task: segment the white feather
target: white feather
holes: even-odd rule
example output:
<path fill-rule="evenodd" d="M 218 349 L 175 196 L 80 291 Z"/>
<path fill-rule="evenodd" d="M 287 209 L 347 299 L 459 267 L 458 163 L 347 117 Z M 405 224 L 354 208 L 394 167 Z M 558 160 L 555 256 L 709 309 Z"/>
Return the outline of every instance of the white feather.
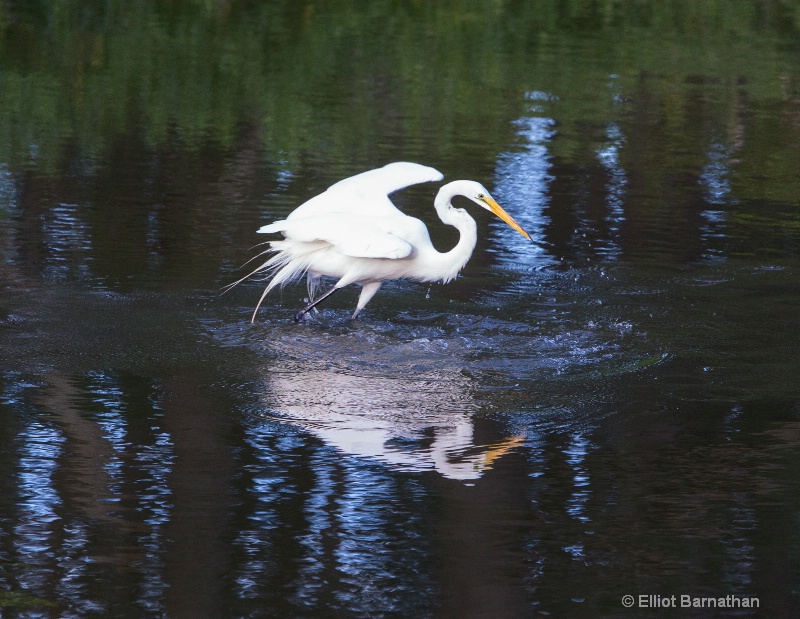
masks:
<path fill-rule="evenodd" d="M 287 239 L 300 243 L 312 243 L 316 241 L 324 241 L 334 247 L 341 253 L 347 256 L 363 258 L 376 258 L 397 259 L 407 257 L 413 249 L 409 243 L 390 231 L 386 231 L 385 219 L 370 217 L 358 218 L 346 213 L 333 213 L 307 217 L 282 220 L 259 229 L 258 233 L 270 233 L 281 232 Z"/>

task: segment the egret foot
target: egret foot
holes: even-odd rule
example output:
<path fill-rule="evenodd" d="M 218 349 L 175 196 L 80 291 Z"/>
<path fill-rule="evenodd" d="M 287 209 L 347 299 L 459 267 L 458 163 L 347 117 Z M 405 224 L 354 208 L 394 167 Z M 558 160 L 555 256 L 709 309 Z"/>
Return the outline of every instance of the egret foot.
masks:
<path fill-rule="evenodd" d="M 333 294 L 339 288 L 333 287 L 319 298 L 312 302 L 307 305 L 296 313 L 293 320 L 297 323 L 301 322 L 307 313 L 313 309 L 324 300 Z"/>

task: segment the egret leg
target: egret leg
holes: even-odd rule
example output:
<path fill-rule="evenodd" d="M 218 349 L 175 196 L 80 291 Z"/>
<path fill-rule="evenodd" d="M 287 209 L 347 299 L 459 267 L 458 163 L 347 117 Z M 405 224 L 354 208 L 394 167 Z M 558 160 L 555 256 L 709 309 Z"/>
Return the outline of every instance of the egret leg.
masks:
<path fill-rule="evenodd" d="M 317 299 L 312 301 L 302 309 L 297 312 L 294 317 L 294 322 L 300 322 L 309 311 L 313 309 L 324 300 L 330 296 L 340 288 L 334 286 L 324 294 Z"/>
<path fill-rule="evenodd" d="M 363 284 L 362 288 L 356 308 L 350 320 L 355 320 L 361 311 L 378 291 L 381 288 L 382 282 L 374 282 Z"/>
<path fill-rule="evenodd" d="M 306 302 L 309 303 L 313 303 L 317 295 L 318 290 L 320 286 L 320 278 L 307 273 L 307 284 L 308 296 Z M 318 312 L 317 308 L 313 308 L 315 312 Z"/>

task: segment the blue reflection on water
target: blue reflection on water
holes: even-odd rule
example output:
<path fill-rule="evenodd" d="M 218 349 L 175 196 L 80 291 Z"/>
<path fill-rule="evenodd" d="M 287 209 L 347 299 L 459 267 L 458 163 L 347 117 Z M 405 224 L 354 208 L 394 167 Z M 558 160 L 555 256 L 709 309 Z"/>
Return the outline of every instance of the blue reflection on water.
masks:
<path fill-rule="evenodd" d="M 20 517 L 14 531 L 14 545 L 17 554 L 24 559 L 28 567 L 17 576 L 22 587 L 34 590 L 44 588 L 51 576 L 49 571 L 53 557 L 55 522 L 60 520 L 59 511 L 61 500 L 54 486 L 53 477 L 58 469 L 58 462 L 65 440 L 62 434 L 50 424 L 32 420 L 18 435 L 19 452 L 18 487 L 18 506 Z"/>
<path fill-rule="evenodd" d="M 43 235 L 47 242 L 48 252 L 45 261 L 45 275 L 47 279 L 59 281 L 67 279 L 70 275 L 87 276 L 91 275 L 89 263 L 91 259 L 92 241 L 89 227 L 80 215 L 82 206 L 74 203 L 58 203 L 52 207 L 43 222 Z"/>
<path fill-rule="evenodd" d="M 118 377 L 104 372 L 94 372 L 89 375 L 90 381 L 86 391 L 92 403 L 101 407 L 93 417 L 113 450 L 113 456 L 107 460 L 103 470 L 109 477 L 109 490 L 113 500 L 123 504 L 115 509 L 124 510 L 130 505 L 137 514 L 126 517 L 142 521 L 146 526 L 136 537 L 136 544 L 141 551 L 137 561 L 141 590 L 137 603 L 151 612 L 163 612 L 164 598 L 168 587 L 163 572 L 166 552 L 163 528 L 170 520 L 173 506 L 170 478 L 174 461 L 174 447 L 171 435 L 159 427 L 163 414 L 157 395 L 151 395 L 149 402 L 152 409 L 148 422 L 149 438 L 134 445 L 131 441 L 125 390 Z"/>
<path fill-rule="evenodd" d="M 126 442 L 126 421 L 123 416 L 124 408 L 122 401 L 122 389 L 114 383 L 111 377 L 103 373 L 96 372 L 89 375 L 93 382 L 89 385 L 87 390 L 92 401 L 101 406 L 101 410 L 95 417 L 95 421 L 101 429 L 103 436 L 113 449 L 114 455 L 107 459 L 104 469 L 111 483 L 110 490 L 113 496 L 118 497 L 122 480 L 123 469 L 121 455 L 125 453 L 130 444 Z"/>
<path fill-rule="evenodd" d="M 172 438 L 159 428 L 161 415 L 157 397 L 151 398 L 152 412 L 148 422 L 152 437 L 132 443 L 126 389 L 116 376 L 99 371 L 88 374 L 86 380 L 50 375 L 45 385 L 31 383 L 18 376 L 4 376 L 6 387 L 1 402 L 18 412 L 20 425 L 15 438 L 17 452 L 15 508 L 17 514 L 10 544 L 16 557 L 26 568 L 14 571 L 12 586 L 48 599 L 65 600 L 69 607 L 61 616 L 83 616 L 106 613 L 115 603 L 101 583 L 113 580 L 113 573 L 128 564 L 137 578 L 137 606 L 157 614 L 163 612 L 167 586 L 163 572 L 167 545 L 163 530 L 172 515 L 170 479 L 173 456 Z"/>
<path fill-rule="evenodd" d="M 725 207 L 736 205 L 736 199 L 732 196 L 729 175 L 732 149 L 719 142 L 714 142 L 709 148 L 707 155 L 708 161 L 700 174 L 699 181 L 703 188 L 705 201 L 710 207 L 700 212 L 705 222 L 702 227 L 702 235 L 706 242 L 706 252 L 712 256 L 724 254 L 724 247 L 714 247 L 714 241 L 721 242 L 728 236 L 727 227 L 728 213 Z"/>
<path fill-rule="evenodd" d="M 567 462 L 574 470 L 572 495 L 567 503 L 567 511 L 574 519 L 587 523 L 590 519 L 587 514 L 587 505 L 591 490 L 590 477 L 584 463 L 589 451 L 590 443 L 582 434 L 576 433 L 571 438 L 570 444 L 565 451 Z"/>
<path fill-rule="evenodd" d="M 17 194 L 14 182 L 14 176 L 5 163 L 0 163 L 0 214 L 14 214 L 17 209 Z"/>
<path fill-rule="evenodd" d="M 129 438 L 130 430 L 124 389 L 115 376 L 97 373 L 93 375 L 94 381 L 90 388 L 94 401 L 102 405 L 102 410 L 97 416 L 98 422 L 105 431 L 105 435 L 119 455 L 111 467 L 118 476 L 114 480 L 131 479 L 129 467 L 135 468 L 134 489 L 120 489 L 119 497 L 124 501 L 132 503 L 137 514 L 148 527 L 137 538 L 137 544 L 143 551 L 140 558 L 141 592 L 139 602 L 143 607 L 153 612 L 163 611 L 164 599 L 168 586 L 164 578 L 164 568 L 167 542 L 163 530 L 170 520 L 173 508 L 172 499 L 171 476 L 175 457 L 172 436 L 161 428 L 163 413 L 156 388 L 151 386 L 152 391 L 148 399 L 151 411 L 148 421 L 149 439 L 133 445 Z"/>
<path fill-rule="evenodd" d="M 252 484 L 249 491 L 257 502 L 248 516 L 249 526 L 242 527 L 234 543 L 244 557 L 239 565 L 235 581 L 238 595 L 249 600 L 280 598 L 280 604 L 302 609 L 325 607 L 332 611 L 340 608 L 357 617 L 409 610 L 409 596 L 411 591 L 422 617 L 432 601 L 432 578 L 425 568 L 423 489 L 414 478 L 398 479 L 382 467 L 367 464 L 358 459 L 344 457 L 287 425 L 256 418 L 246 431 L 255 462 L 247 467 Z M 286 584 L 280 592 L 267 585 L 273 579 Z M 397 562 L 397 555 L 403 556 L 402 565 Z M 289 522 L 286 514 L 295 514 Z"/>
<path fill-rule="evenodd" d="M 551 161 L 548 145 L 555 135 L 555 119 L 536 114 L 544 112 L 542 106 L 533 103 L 530 109 L 532 115 L 518 119 L 515 123 L 517 134 L 523 146 L 522 152 L 505 152 L 498 157 L 496 176 L 496 193 L 499 200 L 531 236 L 533 244 L 518 235 L 504 235 L 503 245 L 508 248 L 508 262 L 517 263 L 521 255 L 541 262 L 545 229 L 549 221 L 543 213 L 549 201 L 549 187 L 554 178 L 550 175 Z M 530 92 L 526 98 L 533 102 L 553 100 L 554 96 L 540 92 Z"/>
<path fill-rule="evenodd" d="M 621 226 L 625 219 L 624 204 L 624 199 L 627 182 L 627 174 L 620 160 L 620 152 L 625 140 L 621 129 L 617 123 L 610 123 L 606 128 L 607 143 L 596 151 L 598 159 L 607 172 L 606 197 L 605 202 L 608 212 L 605 219 L 608 224 L 609 239 L 597 239 L 598 251 L 612 257 L 620 257 L 622 250 L 619 236 Z"/>
<path fill-rule="evenodd" d="M 731 185 L 728 177 L 730 173 L 729 163 L 731 156 L 730 149 L 723 144 L 716 142 L 711 145 L 707 153 L 708 161 L 704 167 L 699 179 L 705 191 L 705 198 L 708 203 L 714 205 L 724 205 L 731 204 L 733 200 L 731 196 Z"/>

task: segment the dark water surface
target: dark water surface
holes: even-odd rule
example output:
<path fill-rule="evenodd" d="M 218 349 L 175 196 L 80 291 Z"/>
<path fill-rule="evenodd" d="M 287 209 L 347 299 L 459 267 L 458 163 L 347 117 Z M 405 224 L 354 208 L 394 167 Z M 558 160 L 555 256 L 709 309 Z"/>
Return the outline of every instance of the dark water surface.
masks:
<path fill-rule="evenodd" d="M 794 2 L 370 2 L 369 3 L 140 2 L 0 3 L 0 614 L 4 617 L 492 617 L 798 616 L 800 608 L 800 9 Z M 478 212 L 479 244 L 463 275 L 449 286 L 387 283 L 357 322 L 348 322 L 357 290 L 342 291 L 306 325 L 290 322 L 306 291 L 301 284 L 269 295 L 254 324 L 249 319 L 264 283 L 247 282 L 222 295 L 263 240 L 255 231 L 341 178 L 395 160 L 419 161 L 455 178 L 480 180 L 534 238 L 534 244 Z M 405 211 L 425 220 L 442 250 L 457 240 L 431 209 L 437 185 L 404 190 L 394 198 Z M 669 610 L 672 596 L 730 607 Z"/>

